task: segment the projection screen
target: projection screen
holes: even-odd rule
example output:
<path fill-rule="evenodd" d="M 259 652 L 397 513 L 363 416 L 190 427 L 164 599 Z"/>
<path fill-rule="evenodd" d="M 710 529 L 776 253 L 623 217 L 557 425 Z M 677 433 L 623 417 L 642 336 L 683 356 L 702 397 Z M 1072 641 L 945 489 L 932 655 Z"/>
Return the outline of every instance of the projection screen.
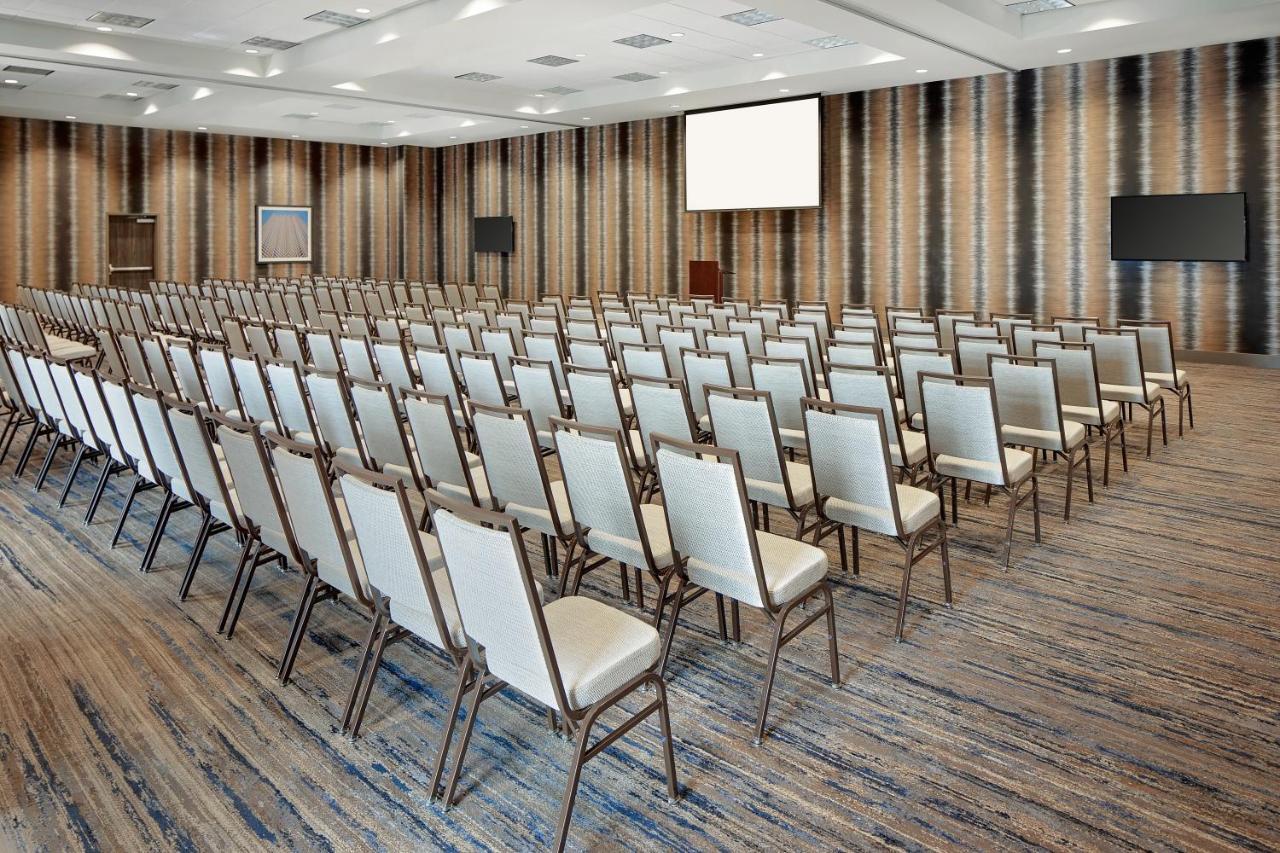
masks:
<path fill-rule="evenodd" d="M 821 126 L 820 99 L 816 96 L 757 104 L 690 112 L 685 115 L 685 202 L 687 211 L 754 209 L 807 208 L 820 206 L 821 168 Z"/>

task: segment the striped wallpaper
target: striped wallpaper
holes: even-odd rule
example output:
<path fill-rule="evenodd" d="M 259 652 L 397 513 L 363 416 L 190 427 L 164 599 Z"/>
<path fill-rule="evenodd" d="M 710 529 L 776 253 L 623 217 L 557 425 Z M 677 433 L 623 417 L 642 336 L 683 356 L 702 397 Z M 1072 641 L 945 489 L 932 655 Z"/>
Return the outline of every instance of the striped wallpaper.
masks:
<path fill-rule="evenodd" d="M 226 277 L 310 273 L 425 277 L 424 263 L 433 259 L 434 210 L 422 200 L 433 197 L 433 151 L 416 148 L 388 148 L 32 120 L 0 117 L 0 209 L 7 213 L 0 231 L 0 299 L 12 299 L 16 283 L 50 286 L 75 281 L 106 282 L 106 216 L 111 213 L 155 213 L 157 278 L 192 281 L 208 276 Z M 313 264 L 255 264 L 255 209 L 257 204 L 313 206 Z"/>
<path fill-rule="evenodd" d="M 825 101 L 824 206 L 819 210 L 692 214 L 682 212 L 681 121 L 676 117 L 452 147 L 439 151 L 437 165 L 440 232 L 435 263 L 444 279 L 499 282 L 516 296 L 635 287 L 676 292 L 684 283 L 688 259 L 715 259 L 736 273 L 731 287 L 737 297 L 792 297 L 987 310 L 1174 319 L 1178 345 L 1189 349 L 1280 353 L 1280 209 L 1280 39 L 1241 43 L 828 97 Z M 1244 264 L 1111 262 L 1109 247 L 1109 199 L 1112 194 L 1247 191 L 1252 259 Z M 471 217 L 510 214 L 517 222 L 517 250 L 509 256 L 470 253 Z"/>
<path fill-rule="evenodd" d="M 367 147 L 0 118 L 0 205 L 11 225 L 0 229 L 0 299 L 11 298 L 16 282 L 105 281 L 104 214 L 145 211 L 160 216 L 159 275 L 177 280 L 303 271 L 497 283 L 514 297 L 625 288 L 682 289 L 689 259 L 716 259 L 733 272 L 732 294 L 748 298 L 784 296 L 986 310 L 1173 319 L 1180 347 L 1207 350 L 1280 354 L 1280 38 L 826 97 L 824 205 L 819 210 L 692 214 L 682 211 L 681 120 L 675 117 L 436 149 Z M 1116 194 L 1247 191 L 1251 258 L 1244 264 L 1110 262 L 1109 196 Z M 259 203 L 314 205 L 315 265 L 254 265 L 254 206 Z M 471 217 L 510 214 L 517 222 L 517 249 L 509 257 L 471 253 Z"/>

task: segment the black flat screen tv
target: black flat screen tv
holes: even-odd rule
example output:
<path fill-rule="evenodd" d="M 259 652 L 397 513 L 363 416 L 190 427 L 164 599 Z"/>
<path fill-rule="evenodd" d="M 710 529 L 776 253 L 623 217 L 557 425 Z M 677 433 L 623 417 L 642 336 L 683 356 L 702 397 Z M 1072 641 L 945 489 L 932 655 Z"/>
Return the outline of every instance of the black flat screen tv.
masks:
<path fill-rule="evenodd" d="M 514 219 L 508 215 L 497 217 L 477 217 L 474 221 L 474 252 L 496 252 L 509 253 L 514 251 Z"/>
<path fill-rule="evenodd" d="M 1111 252 L 1113 260 L 1164 261 L 1245 261 L 1249 258 L 1245 193 L 1121 196 L 1111 198 Z"/>

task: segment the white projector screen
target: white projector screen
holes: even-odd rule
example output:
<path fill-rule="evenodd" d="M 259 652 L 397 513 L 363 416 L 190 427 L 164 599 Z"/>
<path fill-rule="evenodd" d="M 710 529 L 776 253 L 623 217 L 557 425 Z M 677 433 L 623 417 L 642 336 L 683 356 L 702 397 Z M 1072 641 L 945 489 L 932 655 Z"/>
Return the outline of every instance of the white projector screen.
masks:
<path fill-rule="evenodd" d="M 812 97 L 691 113 L 685 115 L 685 201 L 687 211 L 816 207 L 820 206 L 821 148 L 820 98 Z"/>

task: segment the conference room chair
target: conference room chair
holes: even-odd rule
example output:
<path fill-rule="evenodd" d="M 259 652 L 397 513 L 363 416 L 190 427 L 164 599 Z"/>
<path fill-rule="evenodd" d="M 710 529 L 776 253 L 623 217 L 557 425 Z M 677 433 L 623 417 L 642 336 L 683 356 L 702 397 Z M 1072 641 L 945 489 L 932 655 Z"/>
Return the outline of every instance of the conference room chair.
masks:
<path fill-rule="evenodd" d="M 773 307 L 761 305 L 749 308 L 748 317 L 759 322 L 762 329 L 762 334 L 776 335 L 778 331 L 778 325 L 780 321 L 786 319 L 784 314 L 785 308 Z"/>
<path fill-rule="evenodd" d="M 914 430 L 924 430 L 927 426 L 919 391 L 918 375 L 922 372 L 952 374 L 956 373 L 955 352 L 938 348 L 911 348 L 900 348 L 895 351 L 898 385 L 904 404 L 904 420 Z"/>
<path fill-rule="evenodd" d="M 701 347 L 705 342 L 705 336 L 707 332 L 714 330 L 714 324 L 711 317 L 688 314 L 681 317 L 680 326 L 683 328 L 693 329 L 696 343 Z"/>
<path fill-rule="evenodd" d="M 331 373 L 315 369 L 307 369 L 302 374 L 317 429 L 315 434 L 316 442 L 331 459 L 348 461 L 369 467 L 355 421 L 353 407 L 349 397 L 346 383 L 341 373 Z"/>
<path fill-rule="evenodd" d="M 882 354 L 881 359 L 876 363 L 885 363 L 883 356 L 885 352 L 883 348 L 883 342 L 879 331 L 878 324 L 874 322 L 874 317 L 869 317 L 873 322 L 863 325 L 840 324 L 832 327 L 832 340 L 841 342 L 865 344 L 873 343 L 880 348 Z"/>
<path fill-rule="evenodd" d="M 615 360 L 620 361 L 621 345 L 626 344 L 642 345 L 646 343 L 642 324 L 628 320 L 606 320 L 607 337 Z"/>
<path fill-rule="evenodd" d="M 1085 342 L 1085 330 L 1089 328 L 1099 328 L 1101 324 L 1100 317 L 1053 316 L 1050 321 L 1062 330 L 1062 340 L 1070 342 Z"/>
<path fill-rule="evenodd" d="M 803 420 L 799 400 L 816 395 L 803 358 L 781 358 L 765 356 L 750 356 L 751 387 L 757 390 L 768 392 L 779 437 L 788 454 L 793 456 L 795 451 L 804 449 Z"/>
<path fill-rule="evenodd" d="M 658 342 L 663 348 L 666 354 L 667 363 L 674 377 L 684 380 L 682 349 L 699 349 L 696 331 L 693 329 L 668 325 L 658 326 Z"/>
<path fill-rule="evenodd" d="M 69 433 L 76 452 L 65 478 L 58 504 L 60 509 L 64 507 L 76 477 L 84 461 L 103 458 L 104 470 L 110 465 L 105 442 L 99 439 L 90 416 L 75 381 L 71 362 L 45 357 L 45 367 L 64 416 L 61 429 L 64 434 Z M 0 392 L 0 400 L 4 394 Z"/>
<path fill-rule="evenodd" d="M 357 688 L 354 705 L 347 710 L 342 723 L 343 730 L 357 738 L 387 644 L 415 636 L 443 652 L 455 666 L 460 666 L 464 658 L 466 640 L 436 537 L 421 530 L 414 518 L 403 481 L 336 460 L 339 487 L 349 513 L 374 608 L 374 623 L 356 672 Z"/>
<path fill-rule="evenodd" d="M 726 354 L 729 361 L 731 380 L 729 384 L 745 388 L 750 382 L 749 351 L 745 334 L 741 332 L 711 330 L 704 334 L 704 346 L 707 351 Z"/>
<path fill-rule="evenodd" d="M 990 320 L 995 324 L 1000 336 L 1013 338 L 1013 331 L 1015 327 L 1032 325 L 1035 321 L 1035 315 L 1029 313 L 990 312 Z"/>
<path fill-rule="evenodd" d="M 760 310 L 773 313 L 780 320 L 786 320 L 791 319 L 790 310 L 787 300 L 783 300 L 773 299 L 774 300 L 761 299 L 758 303 Z"/>
<path fill-rule="evenodd" d="M 339 353 L 339 347 L 336 334 L 330 330 L 319 328 L 309 328 L 303 333 L 309 358 L 305 365 L 329 372 L 336 372 L 344 368 Z"/>
<path fill-rule="evenodd" d="M 537 443 L 533 422 L 527 410 L 502 406 L 490 406 L 469 399 L 468 407 L 479 454 L 492 497 L 503 510 L 517 519 L 523 528 L 537 532 L 540 536 L 548 577 L 556 577 L 560 570 L 556 546 L 565 547 L 565 566 L 572 565 L 575 537 L 572 515 L 563 481 L 550 479 Z"/>
<path fill-rule="evenodd" d="M 200 513 L 201 521 L 184 576 L 179 587 L 179 601 L 186 598 L 210 538 L 224 532 L 234 532 L 241 543 L 248 534 L 248 528 L 240 515 L 239 499 L 235 492 L 230 470 L 211 441 L 204 413 L 195 405 L 168 398 L 161 400 L 162 414 L 173 446 L 180 456 L 182 474 L 189 500 Z"/>
<path fill-rule="evenodd" d="M 828 375 L 825 384 L 830 390 L 830 369 L 839 366 L 878 366 L 882 360 L 882 353 L 876 343 L 872 342 L 857 343 L 843 340 L 832 339 L 827 342 Z"/>
<path fill-rule="evenodd" d="M 478 338 L 482 350 L 493 354 L 503 385 L 504 391 L 510 399 L 516 393 L 509 360 L 519 354 L 514 334 L 510 329 L 491 325 L 480 328 Z"/>
<path fill-rule="evenodd" d="M 426 345 L 441 345 L 441 339 L 434 322 L 428 321 L 423 322 L 417 321 L 411 321 L 408 327 L 409 341 L 413 346 Z"/>
<path fill-rule="evenodd" d="M 627 457 L 630 468 L 639 479 L 640 488 L 644 489 L 652 472 L 641 433 L 629 427 L 630 416 L 623 410 L 621 391 L 608 370 L 570 364 L 565 366 L 566 379 L 576 422 L 589 426 L 598 426 L 618 430 L 627 440 Z"/>
<path fill-rule="evenodd" d="M 447 574 L 455 590 L 467 647 L 431 785 L 448 809 L 455 801 L 455 793 L 481 703 L 509 685 L 547 708 L 548 719 L 576 741 L 553 847 L 560 852 L 565 846 L 583 765 L 655 712 L 659 715 L 669 797 L 674 801 L 678 793 L 665 685 L 658 671 L 661 647 L 657 631 L 643 621 L 585 596 L 566 596 L 543 606 L 516 520 L 504 515 L 478 510 L 432 495 L 431 500 Z M 652 690 L 652 697 L 592 747 L 588 742 L 599 716 L 633 695 L 641 686 Z M 467 715 L 448 783 L 439 788 L 458 714 L 467 699 Z"/>
<path fill-rule="evenodd" d="M 806 358 L 816 378 L 822 375 L 824 364 L 824 354 L 822 346 L 823 339 L 819 337 L 820 331 L 816 324 L 797 320 L 778 322 L 778 331 L 776 337 L 766 336 L 765 340 L 766 348 L 766 355 L 771 355 L 768 341 L 780 339 L 788 341 L 802 341 L 806 348 Z"/>
<path fill-rule="evenodd" d="M 126 378 L 132 382 L 150 386 L 153 382 L 141 342 L 136 332 L 123 330 L 115 333 L 115 339 L 122 355 Z"/>
<path fill-rule="evenodd" d="M 1013 326 L 1013 333 L 1014 345 L 1013 354 L 1020 356 L 1031 357 L 1034 355 L 1035 343 L 1042 341 L 1057 341 L 1062 339 L 1061 329 L 1055 325 L 1036 324 Z"/>
<path fill-rule="evenodd" d="M 414 359 L 417 366 L 422 389 L 428 393 L 446 396 L 450 399 L 456 424 L 463 429 L 469 429 L 465 408 L 464 396 L 450 356 L 446 348 L 442 346 L 416 345 L 414 349 Z"/>
<path fill-rule="evenodd" d="M 98 364 L 99 368 L 107 371 L 117 378 L 123 378 L 127 373 L 123 357 L 114 333 L 111 329 L 104 325 L 95 329 L 95 339 L 99 355 Z"/>
<path fill-rule="evenodd" d="M 712 386 L 706 389 L 713 443 L 718 447 L 737 451 L 749 501 L 763 531 L 770 531 L 769 507 L 783 510 L 795 523 L 794 539 L 802 539 L 811 527 L 807 523 L 814 501 L 809 464 L 786 460 L 769 391 Z"/>
<path fill-rule="evenodd" d="M 377 381 L 378 377 L 371 348 L 368 337 L 362 334 L 345 333 L 336 336 L 343 372 L 353 377 L 369 381 Z"/>
<path fill-rule="evenodd" d="M 406 422 L 413 439 L 413 448 L 421 471 L 427 483 L 442 493 L 470 502 L 475 506 L 492 508 L 493 502 L 480 457 L 467 451 L 455 417 L 452 402 L 449 397 L 415 390 L 404 390 L 402 396 Z"/>
<path fill-rule="evenodd" d="M 264 563 L 277 562 L 283 570 L 288 565 L 301 567 L 303 560 L 293 536 L 274 470 L 269 459 L 260 427 L 253 422 L 215 413 L 210 416 L 243 524 L 241 532 L 243 549 L 234 574 L 217 630 L 229 640 L 233 637 L 257 568 Z"/>
<path fill-rule="evenodd" d="M 666 377 L 670 376 L 665 349 L 659 344 L 643 344 L 623 343 L 619 348 L 619 359 L 624 379 L 630 383 L 632 376 Z"/>
<path fill-rule="evenodd" d="M 241 405 L 238 416 L 244 419 L 253 421 L 259 425 L 261 429 L 281 429 L 273 399 L 268 387 L 260 357 L 253 355 L 232 355 L 229 360 L 233 377 Z"/>
<path fill-rule="evenodd" d="M 231 351 L 238 353 L 249 353 L 248 341 L 243 331 L 242 324 L 239 319 L 228 317 L 220 319 L 220 328 L 222 332 L 222 340 Z M 327 318 L 322 315 L 322 325 Z"/>
<path fill-rule="evenodd" d="M 382 380 L 391 384 L 397 395 L 403 390 L 417 388 L 417 382 L 403 338 L 397 335 L 390 338 L 376 338 L 370 341 L 375 369 Z"/>
<path fill-rule="evenodd" d="M 169 362 L 173 369 L 173 374 L 177 389 L 177 395 L 189 402 L 202 405 L 207 411 L 209 404 L 209 395 L 200 370 L 196 345 L 191 340 L 179 338 L 171 338 L 166 342 Z"/>
<path fill-rule="evenodd" d="M 404 429 L 400 410 L 397 404 L 398 392 L 388 383 L 366 381 L 346 376 L 347 391 L 353 405 L 367 467 L 378 472 L 401 479 L 413 495 L 421 495 L 426 487 L 415 466 L 409 432 Z"/>
<path fill-rule="evenodd" d="M 76 393 L 90 421 L 91 429 L 103 460 L 92 496 L 87 506 L 83 519 L 85 525 L 90 524 L 95 516 L 111 477 L 117 474 L 131 471 L 132 462 L 126 455 L 109 412 L 96 372 L 83 363 L 70 365 Z M 7 371 L 7 360 L 0 358 L 0 383 L 9 388 L 9 382 L 4 378 Z M 7 451 L 8 439 L 0 431 L 0 462 Z M 21 418 L 21 409 L 15 409 L 15 416 Z M 18 428 L 16 422 L 10 439 Z"/>
<path fill-rule="evenodd" d="M 459 376 L 468 398 L 488 405 L 505 406 L 511 397 L 505 383 L 500 374 L 496 357 L 491 353 L 480 351 L 458 351 L 457 356 L 459 368 Z"/>
<path fill-rule="evenodd" d="M 613 362 L 611 353 L 607 342 L 601 338 L 568 337 L 566 344 L 569 363 L 581 366 L 607 370 L 616 378 L 619 372 Z"/>
<path fill-rule="evenodd" d="M 151 385 L 166 395 L 174 396 L 179 393 L 178 385 L 168 357 L 164 338 L 150 333 L 138 334 L 138 341 L 151 378 Z"/>
<path fill-rule="evenodd" d="M 746 341 L 747 350 L 749 355 L 764 355 L 764 341 L 765 329 L 761 319 L 747 316 L 740 316 L 728 321 L 726 330 L 732 333 L 741 333 Z"/>
<path fill-rule="evenodd" d="M 459 353 L 465 351 L 478 351 L 479 347 L 472 327 L 464 323 L 446 323 L 442 322 L 437 324 L 443 344 L 448 351 L 453 368 L 461 377 L 461 369 L 458 357 Z"/>
<path fill-rule="evenodd" d="M 700 429 L 704 431 L 710 431 L 710 424 L 706 388 L 711 387 L 735 387 L 731 364 L 727 353 L 715 352 L 710 350 L 682 349 L 680 353 L 682 371 L 690 401 Z"/>
<path fill-rule="evenodd" d="M 891 333 L 894 329 L 898 318 L 903 318 L 920 321 L 924 319 L 923 309 L 919 306 L 901 306 L 885 304 L 884 309 L 884 328 Z"/>
<path fill-rule="evenodd" d="M 1012 336 L 1003 334 L 995 322 L 991 321 L 967 320 L 956 320 L 953 325 L 953 331 L 956 336 L 981 337 L 993 338 L 998 337 L 1007 337 L 1012 344 Z"/>
<path fill-rule="evenodd" d="M 1167 428 L 1164 398 L 1157 383 L 1147 380 L 1137 329 L 1104 328 L 1086 329 L 1086 342 L 1093 343 L 1100 391 L 1103 398 L 1128 407 L 1130 416 L 1135 405 L 1148 413 L 1146 455 L 1150 459 L 1155 415 L 1160 414 L 1162 442 L 1167 447 Z"/>
<path fill-rule="evenodd" d="M 1000 428 L 1001 420 L 992 380 L 926 371 L 916 377 L 927 425 L 926 432 L 932 488 L 936 488 L 941 502 L 945 483 L 951 483 L 951 523 L 958 524 L 957 486 L 960 480 L 991 486 L 1005 492 L 1009 501 L 1003 561 L 1005 570 L 1009 566 L 1016 511 L 1029 499 L 1032 503 L 1036 544 L 1041 542 L 1038 480 L 1032 454 L 1004 446 Z"/>
<path fill-rule="evenodd" d="M 939 309 L 935 313 L 940 345 L 942 348 L 955 349 L 955 325 L 957 321 L 968 320 L 972 321 L 977 320 L 977 314 L 974 310 L 956 309 Z"/>
<path fill-rule="evenodd" d="M 721 304 L 719 305 L 714 305 L 708 309 L 707 316 L 712 320 L 712 328 L 718 331 L 727 331 L 729 321 L 739 316 L 737 304 Z"/>
<path fill-rule="evenodd" d="M 181 452 L 177 446 L 167 420 L 166 404 L 159 391 L 134 383 L 127 385 L 127 400 L 140 434 L 149 452 L 157 485 L 164 490 L 164 498 L 153 532 L 143 556 L 139 571 L 149 572 L 157 556 L 168 523 L 175 513 L 190 508 L 198 508 L 197 499 L 187 474 Z"/>
<path fill-rule="evenodd" d="M 1120 320 L 1116 324 L 1121 328 L 1132 328 L 1137 330 L 1144 371 L 1146 381 L 1153 382 L 1163 389 L 1173 391 L 1178 401 L 1178 423 L 1179 437 L 1183 436 L 1183 411 L 1185 406 L 1189 429 L 1194 429 L 1194 419 L 1191 383 L 1186 372 L 1177 367 L 1171 322 L 1166 321 Z"/>
<path fill-rule="evenodd" d="M 983 335 L 971 335 L 964 332 L 959 332 L 954 336 L 956 352 L 960 373 L 965 376 L 982 377 L 989 377 L 989 368 L 988 355 L 993 354 L 1012 354 L 1012 341 L 1005 337 L 990 337 Z"/>
<path fill-rule="evenodd" d="M 1094 498 L 1090 449 L 1084 425 L 1063 418 L 1056 361 L 1052 358 L 992 354 L 989 358 L 991 375 L 1001 418 L 1001 434 L 1006 444 L 1049 453 L 1067 463 L 1064 520 L 1069 521 L 1075 471 L 1082 462 L 1085 466 L 1088 499 L 1091 504 Z"/>
<path fill-rule="evenodd" d="M 831 323 L 827 303 L 809 303 L 799 302 L 793 315 L 793 322 L 812 325 L 815 330 L 816 342 L 820 347 L 830 336 Z"/>
<path fill-rule="evenodd" d="M 545 452 L 553 452 L 555 447 L 552 432 L 551 422 L 553 418 L 563 418 L 567 416 L 565 400 L 557 383 L 555 371 L 550 363 L 514 356 L 511 360 L 511 369 L 516 390 L 516 403 L 529 412 L 534 424 L 540 448 Z"/>
<path fill-rule="evenodd" d="M 882 411 L 887 427 L 889 448 L 892 464 L 900 469 L 909 484 L 914 485 L 921 479 L 927 462 L 927 445 L 924 435 L 919 432 L 901 429 L 906 404 L 893 394 L 893 379 L 886 367 L 878 365 L 833 365 L 829 369 L 829 385 L 832 402 L 866 408 L 874 408 Z"/>
<path fill-rule="evenodd" d="M 577 595 L 583 578 L 589 572 L 615 561 L 619 564 L 624 600 L 631 601 L 628 570 L 634 572 L 637 606 L 644 609 L 643 578 L 646 573 L 660 590 L 672 565 L 671 547 L 664 513 L 660 505 L 640 502 L 638 495 L 643 493 L 643 484 L 638 491 L 632 476 L 625 434 L 613 428 L 589 425 L 558 418 L 552 422 L 555 444 L 574 522 L 578 545 L 577 571 L 569 588 L 569 568 L 561 577 L 560 594 Z M 655 608 L 655 615 L 661 612 L 661 606 Z"/>
<path fill-rule="evenodd" d="M 316 603 L 345 596 L 372 617 L 373 605 L 365 570 L 356 550 L 349 511 L 332 490 L 327 463 L 317 448 L 305 446 L 270 432 L 265 437 L 266 448 L 275 471 L 284 510 L 283 516 L 293 536 L 306 580 L 277 672 L 281 686 L 288 683 Z M 359 682 L 354 679 L 347 702 L 348 711 L 353 705 Z"/>
<path fill-rule="evenodd" d="M 820 365 L 814 355 L 812 347 L 804 339 L 779 335 L 764 335 L 765 356 L 770 359 L 800 362 L 804 377 L 804 384 L 807 389 L 812 389 L 812 393 L 799 396 L 817 396 L 825 393 L 825 389 L 819 387 L 818 380 Z"/>
<path fill-rule="evenodd" d="M 736 603 L 761 609 L 772 627 L 765 679 L 761 689 L 754 741 L 758 746 L 763 740 L 771 694 L 781 648 L 824 616 L 827 624 L 831 685 L 838 688 L 840 681 L 834 611 L 826 552 L 812 545 L 759 530 L 751 523 L 747 486 L 737 451 L 697 444 L 654 435 L 653 448 L 673 550 L 674 574 L 677 582 L 658 672 L 664 673 L 688 590 L 704 589 L 733 602 L 733 640 L 742 638 Z M 787 630 L 788 619 L 800 606 L 818 597 L 822 606 L 810 608 L 796 625 Z"/>
<path fill-rule="evenodd" d="M 273 345 L 271 330 L 266 324 L 249 324 L 244 326 L 243 330 L 248 343 L 248 352 L 263 358 L 275 357 L 277 353 Z"/>
<path fill-rule="evenodd" d="M 936 549 L 940 554 L 946 607 L 951 607 L 952 598 L 946 526 L 941 517 L 940 497 L 929 490 L 895 482 L 889 442 L 885 412 L 882 406 L 859 406 L 809 399 L 804 401 L 806 433 L 810 459 L 823 459 L 823 464 L 811 467 L 818 516 L 814 536 L 814 545 L 831 532 L 837 534 L 843 569 L 849 569 L 843 529 L 850 528 L 854 575 L 860 573 L 859 530 L 890 536 L 905 551 L 895 628 L 895 642 L 901 642 L 913 566 Z"/>

